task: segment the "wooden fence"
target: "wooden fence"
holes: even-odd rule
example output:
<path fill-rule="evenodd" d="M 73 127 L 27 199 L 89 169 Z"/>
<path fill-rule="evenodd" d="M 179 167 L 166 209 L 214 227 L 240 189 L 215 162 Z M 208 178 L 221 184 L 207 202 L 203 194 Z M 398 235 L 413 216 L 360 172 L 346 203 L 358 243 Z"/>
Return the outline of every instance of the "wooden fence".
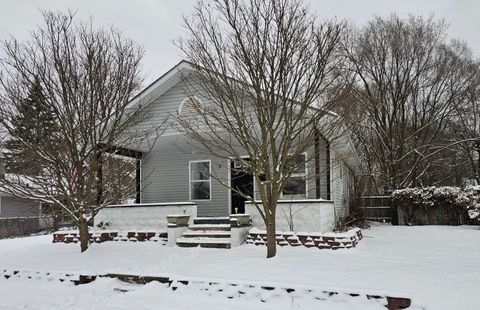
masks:
<path fill-rule="evenodd" d="M 360 196 L 359 199 L 359 209 L 364 213 L 366 220 L 387 223 L 392 223 L 392 210 L 391 208 L 392 204 L 392 200 L 391 196 Z"/>
<path fill-rule="evenodd" d="M 16 237 L 25 236 L 45 230 L 51 229 L 53 224 L 53 218 L 48 216 L 42 216 L 38 217 L 28 217 L 6 218 L 0 218 L 0 239 L 5 238 L 9 238 Z"/>

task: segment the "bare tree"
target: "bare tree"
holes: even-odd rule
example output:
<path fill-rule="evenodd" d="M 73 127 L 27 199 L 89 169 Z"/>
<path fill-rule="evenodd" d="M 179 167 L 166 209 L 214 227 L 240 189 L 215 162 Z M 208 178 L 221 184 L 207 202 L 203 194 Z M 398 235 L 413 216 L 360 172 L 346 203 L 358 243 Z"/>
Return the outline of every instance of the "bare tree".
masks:
<path fill-rule="evenodd" d="M 116 203 L 134 195 L 135 187 L 127 182 L 104 182 L 104 168 L 105 176 L 111 176 L 115 168 L 115 177 L 121 180 L 131 175 L 131 162 L 118 161 L 119 155 L 128 155 L 128 150 L 120 151 L 119 146 L 135 145 L 143 140 L 148 133 L 155 132 L 159 128 L 146 128 L 142 131 L 131 129 L 145 117 L 141 106 L 130 107 L 129 102 L 141 86 L 140 63 L 143 53 L 143 49 L 114 29 L 95 29 L 91 20 L 87 23 L 77 23 L 73 12 L 65 13 L 44 12 L 44 23 L 31 33 L 30 41 L 22 43 L 13 38 L 3 42 L 3 55 L 0 61 L 0 124 L 10 138 L 16 139 L 24 150 L 28 150 L 29 158 L 39 166 L 36 173 L 7 173 L 0 181 L 1 188 L 20 197 L 34 199 L 57 206 L 67 214 L 79 228 L 81 252 L 85 251 L 89 245 L 88 222 L 100 209 L 112 203 Z M 12 121 L 21 113 L 20 108 L 33 85 L 43 98 L 40 103 L 50 112 L 55 124 L 54 129 L 40 140 L 30 139 L 19 132 Z M 30 121 L 35 122 L 33 116 Z"/>
<path fill-rule="evenodd" d="M 197 71 L 195 82 L 188 83 L 187 87 L 192 99 L 190 103 L 192 112 L 189 116 L 181 116 L 178 121 L 180 131 L 210 154 L 225 160 L 229 159 L 241 163 L 242 168 L 253 175 L 261 202 L 257 205 L 253 197 L 245 197 L 257 206 L 267 228 L 267 258 L 276 255 L 275 222 L 277 202 L 284 187 L 293 180 L 290 176 L 305 166 L 304 152 L 313 146 L 320 133 L 333 136 L 336 116 L 327 110 L 335 103 L 335 98 L 343 83 L 342 62 L 339 56 L 339 45 L 344 27 L 344 23 L 330 22 L 318 22 L 301 0 L 214 0 L 198 2 L 191 17 L 184 20 L 189 36 L 178 44 Z M 229 188 L 228 182 L 218 177 L 221 183 Z"/>
<path fill-rule="evenodd" d="M 469 73 L 471 80 L 468 86 L 466 94 L 463 98 L 462 102 L 456 107 L 455 111 L 450 120 L 449 129 L 448 133 L 452 143 L 452 149 L 459 151 L 456 159 L 461 163 L 465 163 L 467 173 L 461 176 L 468 178 L 475 179 L 480 185 L 480 64 L 474 60 L 469 50 L 467 50 L 466 64 L 465 66 Z"/>
<path fill-rule="evenodd" d="M 458 49 L 456 44 L 446 44 L 446 26 L 443 20 L 435 21 L 433 17 L 427 18 L 411 16 L 406 19 L 393 15 L 387 18 L 377 17 L 359 31 L 352 31 L 345 48 L 346 55 L 356 76 L 355 84 L 352 88 L 351 95 L 354 102 L 361 107 L 352 123 L 374 174 L 379 175 L 390 190 L 403 187 L 423 185 L 430 182 L 429 175 L 435 171 L 445 158 L 438 150 L 445 147 L 443 139 L 448 118 L 465 95 L 468 83 L 471 79 L 465 70 L 464 50 Z"/>

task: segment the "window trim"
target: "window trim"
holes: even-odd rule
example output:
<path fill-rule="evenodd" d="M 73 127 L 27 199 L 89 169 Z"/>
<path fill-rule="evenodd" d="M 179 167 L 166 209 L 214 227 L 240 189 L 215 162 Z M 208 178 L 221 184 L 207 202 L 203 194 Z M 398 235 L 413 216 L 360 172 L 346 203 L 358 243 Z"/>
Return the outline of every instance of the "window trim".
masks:
<path fill-rule="evenodd" d="M 189 173 L 189 180 L 188 184 L 189 190 L 189 201 L 211 201 L 212 199 L 212 181 L 211 172 L 212 166 L 211 161 L 210 159 L 206 160 L 190 160 L 189 163 L 188 167 Z M 208 162 L 209 164 L 209 176 L 208 174 L 209 179 L 207 180 L 192 180 L 192 163 L 197 163 L 199 162 Z M 195 182 L 209 182 L 209 199 L 192 199 L 192 183 Z"/>
<path fill-rule="evenodd" d="M 305 159 L 305 172 L 301 174 L 297 173 L 292 173 L 289 178 L 296 177 L 302 177 L 302 175 L 305 179 L 305 196 L 303 197 L 291 197 L 295 195 L 285 195 L 283 192 L 283 187 L 280 193 L 280 197 L 281 199 L 298 200 L 307 199 L 308 197 L 308 152 L 303 152 L 302 155 L 304 155 Z"/>

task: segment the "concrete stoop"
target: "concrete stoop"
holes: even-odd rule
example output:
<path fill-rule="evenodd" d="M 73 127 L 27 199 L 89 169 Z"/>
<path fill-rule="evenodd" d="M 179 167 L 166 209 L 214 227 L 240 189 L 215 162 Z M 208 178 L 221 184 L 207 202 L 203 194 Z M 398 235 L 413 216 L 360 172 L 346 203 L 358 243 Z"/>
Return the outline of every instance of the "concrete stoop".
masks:
<path fill-rule="evenodd" d="M 189 225 L 188 229 L 183 233 L 181 238 L 177 239 L 176 244 L 180 247 L 193 247 L 212 248 L 231 249 L 231 231 L 230 218 L 226 217 L 212 217 L 210 218 L 195 218 L 192 225 Z"/>

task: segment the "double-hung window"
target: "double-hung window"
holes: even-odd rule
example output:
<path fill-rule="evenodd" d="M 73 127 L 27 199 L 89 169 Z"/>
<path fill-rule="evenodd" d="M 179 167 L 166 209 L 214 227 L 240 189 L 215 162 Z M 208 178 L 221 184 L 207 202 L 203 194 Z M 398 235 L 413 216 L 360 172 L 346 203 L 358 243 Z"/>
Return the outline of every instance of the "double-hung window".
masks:
<path fill-rule="evenodd" d="M 294 159 L 296 165 L 287 165 L 285 169 L 287 173 L 290 169 L 294 169 L 290 177 L 286 181 L 282 189 L 282 198 L 297 199 L 306 198 L 307 187 L 306 176 L 307 172 L 306 163 L 306 152 Z"/>
<path fill-rule="evenodd" d="M 208 159 L 204 161 L 191 161 L 190 164 L 190 200 L 211 200 L 211 163 Z"/>

